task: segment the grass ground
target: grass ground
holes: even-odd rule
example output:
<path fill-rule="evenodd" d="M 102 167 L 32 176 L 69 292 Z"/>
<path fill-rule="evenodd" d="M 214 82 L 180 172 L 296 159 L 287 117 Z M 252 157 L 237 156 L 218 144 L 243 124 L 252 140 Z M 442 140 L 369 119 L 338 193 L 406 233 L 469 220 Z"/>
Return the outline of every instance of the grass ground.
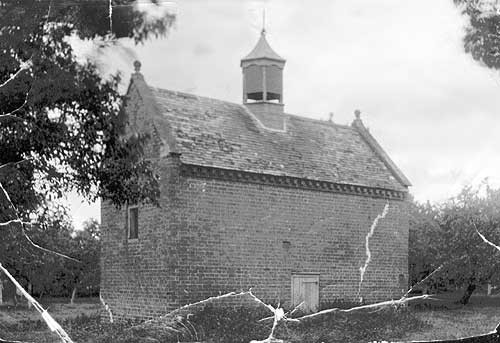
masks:
<path fill-rule="evenodd" d="M 453 302 L 460 297 L 461 293 L 449 293 L 437 296 L 438 300 L 418 308 L 413 311 L 416 317 L 421 320 L 430 327 L 426 330 L 418 331 L 410 333 L 403 338 L 406 340 L 420 340 L 453 339 L 479 335 L 493 331 L 500 322 L 500 295 L 488 296 L 477 294 L 472 296 L 467 306 L 458 305 Z"/>
<path fill-rule="evenodd" d="M 60 342 L 57 336 L 49 330 L 44 322 L 42 322 L 40 314 L 33 308 L 29 308 L 25 305 L 14 306 L 10 305 L 0 305 L 0 339 L 9 340 L 20 340 L 30 342 L 45 343 Z M 85 298 L 77 299 L 73 305 L 69 304 L 68 298 L 46 298 L 41 302 L 43 307 L 60 323 L 65 323 L 64 327 L 69 326 L 80 318 L 97 318 L 101 306 L 98 298 Z"/>
<path fill-rule="evenodd" d="M 85 298 L 77 299 L 73 305 L 69 304 L 68 298 L 48 298 L 41 302 L 43 307 L 47 309 L 50 314 L 57 320 L 71 319 L 82 315 L 91 316 L 97 314 L 100 309 L 99 298 Z M 40 315 L 36 310 L 27 308 L 24 304 L 16 307 L 11 305 L 0 305 L 0 323 L 14 324 L 24 320 L 35 321 L 40 319 Z"/>
<path fill-rule="evenodd" d="M 425 330 L 409 333 L 401 338 L 406 341 L 419 340 L 435 340 L 454 339 L 483 334 L 493 331 L 500 322 L 500 307 L 490 307 L 466 306 L 462 308 L 418 311 L 415 314 L 418 318 L 430 326 Z"/>
<path fill-rule="evenodd" d="M 474 296 L 468 306 L 440 306 L 440 308 L 425 306 L 418 308 L 411 308 L 403 312 L 391 313 L 392 310 L 369 313 L 353 317 L 338 315 L 323 318 L 320 322 L 307 323 L 301 326 L 288 325 L 277 328 L 278 337 L 285 338 L 287 342 L 365 342 L 371 339 L 379 339 L 399 341 L 451 339 L 491 332 L 500 321 L 500 297 Z M 81 299 L 74 305 L 52 300 L 46 301 L 44 305 L 49 307 L 49 311 L 67 330 L 76 342 L 120 342 L 125 340 L 117 337 L 125 331 L 127 325 L 112 326 L 99 324 L 98 316 L 100 305 L 97 298 Z M 222 314 L 208 311 L 192 318 L 192 322 L 197 329 L 198 339 L 210 342 L 249 342 L 248 338 L 234 339 L 235 329 L 255 339 L 265 338 L 269 331 L 271 324 L 256 324 L 254 319 L 249 316 L 244 318 L 235 326 L 235 316 L 231 313 Z M 45 326 L 36 311 L 22 307 L 17 308 L 0 306 L 0 338 L 41 343 L 60 342 Z M 194 340 L 194 335 L 188 335 L 183 338 Z M 128 342 L 137 342 L 128 335 Z M 171 341 L 177 342 L 177 337 Z M 143 342 L 143 338 L 136 341 Z"/>

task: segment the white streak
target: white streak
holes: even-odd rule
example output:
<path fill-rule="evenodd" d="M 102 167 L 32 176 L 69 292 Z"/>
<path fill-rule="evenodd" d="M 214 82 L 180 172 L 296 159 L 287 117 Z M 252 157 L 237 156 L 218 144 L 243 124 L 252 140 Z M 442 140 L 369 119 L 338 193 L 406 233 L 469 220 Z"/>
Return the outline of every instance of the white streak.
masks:
<path fill-rule="evenodd" d="M 269 310 L 273 312 L 274 316 L 273 317 L 273 325 L 271 331 L 269 335 L 266 339 L 259 341 L 253 340 L 249 342 L 252 343 L 266 343 L 282 341 L 274 338 L 274 332 L 279 322 L 283 320 L 287 320 L 287 318 L 285 314 L 283 309 L 279 307 L 279 304 L 277 308 L 275 308 L 272 306 L 268 304 L 266 304 L 261 300 L 254 295 L 253 294 L 250 289 L 248 293 L 255 301 L 266 306 Z"/>
<path fill-rule="evenodd" d="M 69 336 L 56 320 L 55 321 L 51 315 L 26 291 L 8 271 L 8 270 L 3 267 L 0 262 L 0 270 L 4 272 L 4 273 L 16 287 L 24 296 L 33 307 L 39 312 L 49 328 L 53 332 L 57 333 L 63 343 L 74 343 Z"/>
<path fill-rule="evenodd" d="M 4 343 L 2 342 L 9 343 L 34 343 L 32 342 L 23 341 L 11 340 L 7 340 L 0 338 L 0 343 Z"/>
<path fill-rule="evenodd" d="M 14 166 L 23 163 L 32 159 L 31 157 L 26 159 L 25 159 L 15 162 L 9 162 L 2 165 L 0 165 L 0 170 L 9 166 Z M 0 115 L 0 120 L 2 116 L 3 115 Z"/>
<path fill-rule="evenodd" d="M 8 226 L 12 224 L 17 223 L 21 224 L 23 223 L 22 221 L 18 219 L 13 219 L 15 220 L 8 220 L 10 221 L 0 223 L 0 227 L 4 226 Z"/>
<path fill-rule="evenodd" d="M 364 264 L 360 269 L 360 279 L 359 283 L 358 292 L 359 301 L 362 302 L 362 297 L 360 297 L 361 289 L 362 284 L 364 279 L 364 275 L 369 264 L 371 260 L 371 252 L 369 248 L 369 241 L 372 236 L 377 225 L 379 220 L 384 218 L 387 214 L 389 209 L 389 203 L 386 203 L 383 210 L 381 214 L 377 215 L 372 224 L 368 233 L 365 238 L 365 242 L 366 254 L 367 257 Z"/>
<path fill-rule="evenodd" d="M 109 0 L 109 12 L 110 28 L 110 34 L 112 34 L 112 9 L 113 5 L 112 4 L 112 0 Z"/>
<path fill-rule="evenodd" d="M 476 226 L 475 229 L 478 234 L 484 242 L 493 247 L 499 251 L 500 251 L 500 247 L 496 245 L 490 241 L 483 235 L 481 234 L 477 228 Z"/>
<path fill-rule="evenodd" d="M 321 315 L 335 312 L 348 313 L 366 310 L 371 309 L 377 309 L 381 307 L 394 306 L 416 301 L 417 300 L 426 300 L 428 299 L 433 300 L 440 301 L 440 299 L 436 299 L 431 295 L 420 295 L 422 296 L 417 296 L 409 298 L 402 298 L 398 300 L 391 300 L 378 303 L 360 306 L 348 309 L 344 309 L 334 308 L 325 310 L 315 313 L 303 316 L 295 319 L 295 321 L 301 321 L 307 319 L 313 318 Z"/>
<path fill-rule="evenodd" d="M 20 62 L 20 67 L 18 71 L 17 71 L 9 77 L 6 81 L 1 84 L 0 83 L 0 88 L 5 86 L 10 82 L 16 78 L 22 71 L 27 69 L 31 67 L 32 65 L 32 64 L 31 60 L 29 60 L 25 62 Z"/>
<path fill-rule="evenodd" d="M 45 248 L 33 242 L 29 236 L 26 233 L 24 229 L 24 225 L 22 225 L 22 232 L 24 236 L 32 246 L 41 250 L 48 253 L 53 254 L 57 256 L 71 260 L 78 263 L 82 263 L 79 260 L 64 254 Z M 22 221 L 21 224 L 23 224 Z"/>
<path fill-rule="evenodd" d="M 110 308 L 107 303 L 106 303 L 102 297 L 101 293 L 99 293 L 99 297 L 100 301 L 104 308 L 108 313 L 110 319 L 110 323 L 114 323 L 114 320 L 113 315 Z"/>
<path fill-rule="evenodd" d="M 10 224 L 19 223 L 21 226 L 22 233 L 29 243 L 36 248 L 41 250 L 76 262 L 81 263 L 79 260 L 57 252 L 52 250 L 47 249 L 33 242 L 30 238 L 26 233 L 24 229 L 24 224 L 27 224 L 22 221 L 18 215 L 18 211 L 12 202 L 9 195 L 1 183 L 0 184 L 0 191 L 2 191 L 11 208 L 13 209 L 15 213 L 16 219 L 9 221 L 6 223 L 2 223 L 0 226 L 2 226 L 6 224 Z"/>
<path fill-rule="evenodd" d="M 13 117 L 19 120 L 22 120 L 19 118 L 12 115 L 17 112 L 23 108 L 27 103 L 28 101 L 28 97 L 31 90 L 31 87 L 26 94 L 25 100 L 22 105 L 17 108 L 11 112 L 2 114 L 1 117 L 8 117 L 12 118 Z"/>
<path fill-rule="evenodd" d="M 144 325 L 145 324 L 151 323 L 161 318 L 170 316 L 176 313 L 193 306 L 200 305 L 202 304 L 211 302 L 218 299 L 222 299 L 224 298 L 241 296 L 249 293 L 247 290 L 246 292 L 242 292 L 238 293 L 234 292 L 230 292 L 219 296 L 210 297 L 201 301 L 200 301 L 193 303 L 188 304 L 178 308 L 164 315 L 163 315 L 156 319 L 150 319 L 140 324 L 130 327 L 133 328 Z"/>
<path fill-rule="evenodd" d="M 423 279 L 412 286 L 410 288 L 403 296 L 402 298 L 406 298 L 411 292 L 413 289 L 426 281 L 432 276 L 436 273 L 438 272 L 444 267 L 445 263 L 442 264 L 432 272 L 429 274 L 424 278 Z"/>

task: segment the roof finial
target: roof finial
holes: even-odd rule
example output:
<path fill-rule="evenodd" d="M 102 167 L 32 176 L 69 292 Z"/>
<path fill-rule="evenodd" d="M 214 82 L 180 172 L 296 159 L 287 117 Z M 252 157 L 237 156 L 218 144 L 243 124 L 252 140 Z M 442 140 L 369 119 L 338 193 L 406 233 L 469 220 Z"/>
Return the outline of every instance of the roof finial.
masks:
<path fill-rule="evenodd" d="M 262 29 L 261 34 L 264 35 L 265 35 L 266 32 L 265 27 L 265 8 L 263 8 L 262 26 Z"/>
<path fill-rule="evenodd" d="M 355 118 L 359 120 L 361 115 L 361 111 L 358 109 L 357 108 L 354 112 L 355 116 Z"/>
<path fill-rule="evenodd" d="M 138 73 L 140 73 L 141 63 L 140 61 L 136 60 L 133 64 L 135 72 Z"/>

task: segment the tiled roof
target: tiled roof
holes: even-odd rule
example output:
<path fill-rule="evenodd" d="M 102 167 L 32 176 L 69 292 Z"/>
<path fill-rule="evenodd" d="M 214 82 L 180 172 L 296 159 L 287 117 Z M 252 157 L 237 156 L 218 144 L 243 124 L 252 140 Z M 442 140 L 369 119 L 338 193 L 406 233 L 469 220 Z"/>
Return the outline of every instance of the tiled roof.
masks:
<path fill-rule="evenodd" d="M 356 127 L 342 125 L 286 114 L 286 132 L 275 132 L 265 129 L 251 116 L 243 105 L 177 92 L 154 88 L 148 88 L 154 100 L 157 114 L 156 127 L 161 136 L 172 135 L 163 139 L 173 142 L 171 149 L 181 154 L 181 161 L 185 163 L 230 169 L 277 175 L 284 175 L 309 179 L 399 190 L 405 190 L 409 182 L 389 165 L 383 156 L 371 146 Z"/>

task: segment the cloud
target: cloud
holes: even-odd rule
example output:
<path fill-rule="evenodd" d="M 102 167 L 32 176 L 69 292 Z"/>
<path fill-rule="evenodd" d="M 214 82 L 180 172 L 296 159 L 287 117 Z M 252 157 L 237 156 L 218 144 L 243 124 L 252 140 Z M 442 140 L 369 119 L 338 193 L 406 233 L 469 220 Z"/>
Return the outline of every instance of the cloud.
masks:
<path fill-rule="evenodd" d="M 262 8 L 266 8 L 266 27 L 268 40 L 275 51 L 287 59 L 284 74 L 284 99 L 286 112 L 327 120 L 329 111 L 335 113 L 334 120 L 342 125 L 352 122 L 354 109 L 361 108 L 363 120 L 381 144 L 414 184 L 412 191 L 419 200 L 440 200 L 456 192 L 464 184 L 489 176 L 500 175 L 500 158 L 495 150 L 500 144 L 500 120 L 499 74 L 483 67 L 463 51 L 462 42 L 466 20 L 449 0 L 426 0 L 416 1 L 382 0 L 376 2 L 368 0 L 336 1 L 320 0 L 305 4 L 301 1 L 185 1 L 178 3 L 176 28 L 165 39 L 149 41 L 143 46 L 132 46 L 142 63 L 142 70 L 148 83 L 163 88 L 177 90 L 195 89 L 197 94 L 241 103 L 241 80 L 240 59 L 252 49 L 256 42 L 262 25 Z M 131 65 L 123 65 L 125 81 L 132 69 Z"/>
<path fill-rule="evenodd" d="M 197 43 L 199 44 L 196 44 L 193 50 L 194 55 L 198 57 L 199 57 L 213 53 L 213 49 L 209 46 L 205 44 L 201 43 Z"/>

